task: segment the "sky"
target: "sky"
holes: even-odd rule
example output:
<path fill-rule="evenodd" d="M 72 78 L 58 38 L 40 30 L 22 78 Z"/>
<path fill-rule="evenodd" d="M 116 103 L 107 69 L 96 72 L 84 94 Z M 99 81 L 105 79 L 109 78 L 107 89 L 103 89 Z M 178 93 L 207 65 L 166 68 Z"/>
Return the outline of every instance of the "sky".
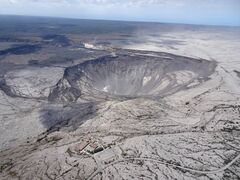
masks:
<path fill-rule="evenodd" d="M 221 25 L 240 26 L 240 0 L 0 0 L 0 14 L 21 15 L 46 16 L 75 18 L 84 19 L 94 19 L 117 20 L 136 21 L 165 22 L 176 23 L 193 24 L 216 25 Z"/>

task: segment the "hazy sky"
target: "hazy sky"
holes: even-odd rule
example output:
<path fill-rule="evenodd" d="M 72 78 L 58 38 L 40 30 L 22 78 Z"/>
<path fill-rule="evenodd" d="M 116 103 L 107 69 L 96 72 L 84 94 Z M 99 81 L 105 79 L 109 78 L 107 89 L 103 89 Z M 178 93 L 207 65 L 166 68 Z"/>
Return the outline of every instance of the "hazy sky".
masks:
<path fill-rule="evenodd" d="M 120 20 L 147 21 L 168 22 L 196 24 L 228 25 L 235 25 L 240 26 L 240 0 L 0 0 L 0 14 L 34 15 L 41 16 L 48 16 L 67 17 L 87 19 L 97 19 Z"/>

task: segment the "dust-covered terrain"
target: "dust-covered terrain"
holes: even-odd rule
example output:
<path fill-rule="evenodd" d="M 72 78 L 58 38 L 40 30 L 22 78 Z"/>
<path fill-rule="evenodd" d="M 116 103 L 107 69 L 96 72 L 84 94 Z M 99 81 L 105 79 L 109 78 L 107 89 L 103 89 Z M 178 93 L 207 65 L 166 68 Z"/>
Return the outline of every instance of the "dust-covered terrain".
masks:
<path fill-rule="evenodd" d="M 170 24 L 81 20 L 29 17 L 0 16 L 0 172 L 0 179 L 6 180 L 13 179 L 59 179 L 105 179 L 187 179 L 191 180 L 200 179 L 240 179 L 240 27 L 199 26 Z"/>

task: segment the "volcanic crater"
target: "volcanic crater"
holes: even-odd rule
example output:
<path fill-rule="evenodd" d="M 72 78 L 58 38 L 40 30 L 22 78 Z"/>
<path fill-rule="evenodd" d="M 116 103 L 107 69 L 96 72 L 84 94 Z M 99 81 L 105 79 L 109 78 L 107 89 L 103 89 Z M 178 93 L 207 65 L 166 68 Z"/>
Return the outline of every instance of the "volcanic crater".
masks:
<path fill-rule="evenodd" d="M 144 97 L 162 97 L 176 92 L 185 88 L 189 88 L 193 84 L 198 84 L 205 80 L 207 80 L 209 75 L 213 73 L 216 65 L 215 62 L 211 62 L 203 59 L 195 59 L 163 53 L 157 56 L 129 55 L 106 56 L 92 60 L 67 68 L 62 79 L 57 84 L 51 92 L 49 96 L 49 101 L 75 101 L 79 98 L 104 98 L 123 97 L 127 98 Z"/>

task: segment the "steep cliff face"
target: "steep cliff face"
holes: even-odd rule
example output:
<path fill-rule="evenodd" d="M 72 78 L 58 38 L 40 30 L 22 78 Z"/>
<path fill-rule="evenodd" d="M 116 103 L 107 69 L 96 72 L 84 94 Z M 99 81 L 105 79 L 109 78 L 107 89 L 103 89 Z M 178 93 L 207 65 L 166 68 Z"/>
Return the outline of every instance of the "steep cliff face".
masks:
<path fill-rule="evenodd" d="M 97 59 L 88 61 L 83 63 L 66 69 L 63 77 L 53 89 L 49 96 L 49 101 L 60 101 L 64 102 L 71 101 L 76 101 L 79 97 L 83 98 L 92 97 L 128 97 L 151 96 L 156 96 L 160 97 L 168 95 L 195 84 L 195 85 L 204 80 L 212 73 L 215 67 L 215 63 L 203 60 L 198 60 L 179 56 L 175 56 L 167 54 L 162 54 L 164 55 L 155 57 L 136 55 L 132 56 L 128 55 L 119 55 L 115 57 L 109 56 L 102 57 Z"/>
<path fill-rule="evenodd" d="M 71 101 L 69 102 L 75 101 L 80 97 L 81 93 L 79 89 L 72 87 L 70 83 L 69 83 L 67 79 L 64 78 L 60 80 L 59 81 L 55 87 L 51 92 L 48 97 L 48 100 L 52 102 L 66 102 Z"/>

